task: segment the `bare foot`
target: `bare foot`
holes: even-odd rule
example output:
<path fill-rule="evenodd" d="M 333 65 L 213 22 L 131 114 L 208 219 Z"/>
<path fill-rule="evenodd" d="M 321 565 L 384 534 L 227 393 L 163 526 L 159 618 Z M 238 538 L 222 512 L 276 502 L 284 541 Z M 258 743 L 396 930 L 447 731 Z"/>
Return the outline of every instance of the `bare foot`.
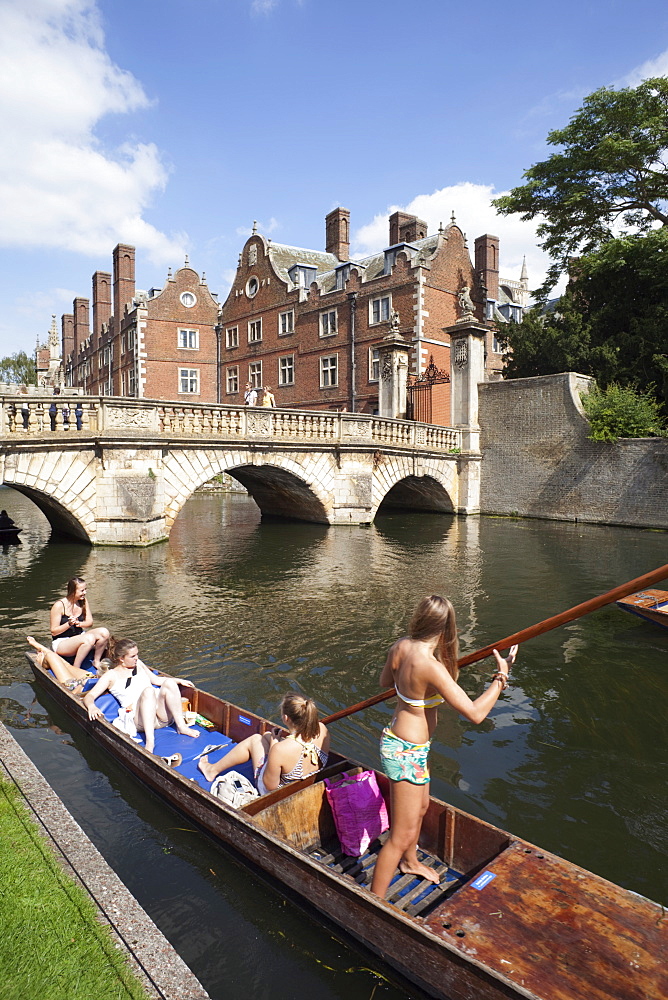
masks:
<path fill-rule="evenodd" d="M 200 735 L 199 731 L 191 728 L 187 727 L 182 728 L 176 727 L 179 734 L 189 736 L 195 738 L 199 737 Z"/>
<path fill-rule="evenodd" d="M 43 666 L 45 656 L 44 652 L 40 650 L 37 654 L 35 660 L 36 658 L 36 662 L 39 666 Z"/>
<path fill-rule="evenodd" d="M 47 651 L 46 647 L 39 643 L 31 636 L 26 636 L 26 640 L 30 646 L 32 646 L 34 649 L 43 654 Z"/>
<path fill-rule="evenodd" d="M 208 762 L 207 756 L 202 756 L 198 762 L 198 768 L 209 782 L 213 781 L 217 775 L 216 765 Z"/>
<path fill-rule="evenodd" d="M 409 863 L 402 860 L 399 864 L 399 869 L 402 874 L 411 874 L 432 882 L 436 884 L 440 884 L 440 874 L 433 869 L 420 863 Z"/>

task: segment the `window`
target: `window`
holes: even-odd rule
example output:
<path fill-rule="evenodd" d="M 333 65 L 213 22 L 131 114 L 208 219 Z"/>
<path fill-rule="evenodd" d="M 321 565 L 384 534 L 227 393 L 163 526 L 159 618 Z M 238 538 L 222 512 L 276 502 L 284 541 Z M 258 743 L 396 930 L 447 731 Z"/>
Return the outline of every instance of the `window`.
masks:
<path fill-rule="evenodd" d="M 379 352 L 379 348 L 369 348 L 369 381 L 378 381 L 380 372 Z"/>
<path fill-rule="evenodd" d="M 183 305 L 188 308 L 192 308 L 196 304 L 197 300 L 195 294 L 188 291 L 186 291 L 180 294 L 180 300 Z"/>
<path fill-rule="evenodd" d="M 253 298 L 257 293 L 259 289 L 259 282 L 257 277 L 253 276 L 249 278 L 246 287 L 246 293 L 249 298 Z"/>
<path fill-rule="evenodd" d="M 129 328 L 127 335 L 127 347 L 128 351 L 134 349 L 135 345 L 135 328 Z"/>
<path fill-rule="evenodd" d="M 338 386 L 338 355 L 334 355 L 320 358 L 320 387 L 324 388 Z"/>
<path fill-rule="evenodd" d="M 294 384 L 294 355 L 290 355 L 279 358 L 278 384 L 281 386 Z"/>
<path fill-rule="evenodd" d="M 184 349 L 199 349 L 199 335 L 198 330 L 190 329 L 178 329 L 178 347 Z"/>
<path fill-rule="evenodd" d="M 260 388 L 262 385 L 262 361 L 249 363 L 249 375 L 248 380 L 253 388 Z"/>
<path fill-rule="evenodd" d="M 294 310 L 279 313 L 279 337 L 294 333 Z"/>
<path fill-rule="evenodd" d="M 334 335 L 337 331 L 337 314 L 336 310 L 330 310 L 320 314 L 320 336 L 323 337 Z"/>
<path fill-rule="evenodd" d="M 346 264 L 336 268 L 336 282 L 335 286 L 336 290 L 343 290 L 350 275 L 350 264 Z"/>
<path fill-rule="evenodd" d="M 226 347 L 229 349 L 237 348 L 239 344 L 238 327 L 235 326 L 226 330 Z"/>
<path fill-rule="evenodd" d="M 503 349 L 502 345 L 499 339 L 495 335 L 492 338 L 492 351 L 495 353 L 502 353 Z"/>
<path fill-rule="evenodd" d="M 199 393 L 199 369 L 180 368 L 179 371 L 179 393 Z"/>
<path fill-rule="evenodd" d="M 122 355 L 126 353 L 126 334 L 122 332 L 121 337 L 121 355 Z M 122 395 L 126 394 L 123 391 Z"/>
<path fill-rule="evenodd" d="M 128 396 L 135 397 L 136 395 L 136 372 L 133 366 L 128 373 Z"/>
<path fill-rule="evenodd" d="M 254 321 L 250 321 L 248 324 L 248 339 L 249 343 L 260 342 L 262 339 L 262 318 Z"/>
<path fill-rule="evenodd" d="M 377 324 L 382 322 L 386 322 L 390 319 L 391 305 L 391 296 L 384 296 L 370 300 L 370 309 L 369 324 Z"/>
<path fill-rule="evenodd" d="M 239 387 L 239 370 L 238 366 L 228 367 L 226 374 L 226 390 L 228 394 L 237 394 Z"/>

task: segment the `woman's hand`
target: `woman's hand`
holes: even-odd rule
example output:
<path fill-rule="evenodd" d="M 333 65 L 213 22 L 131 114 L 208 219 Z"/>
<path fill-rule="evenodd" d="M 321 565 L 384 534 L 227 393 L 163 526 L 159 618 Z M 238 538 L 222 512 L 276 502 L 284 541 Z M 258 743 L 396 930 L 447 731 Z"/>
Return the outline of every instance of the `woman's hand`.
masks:
<path fill-rule="evenodd" d="M 86 706 L 87 708 L 88 716 L 90 721 L 97 721 L 103 719 L 104 715 L 94 702 L 92 702 Z"/>
<path fill-rule="evenodd" d="M 506 676 L 508 676 L 511 668 L 515 661 L 519 646 L 516 644 L 511 647 L 508 656 L 503 659 L 497 649 L 492 650 L 495 658 L 498 670 Z"/>

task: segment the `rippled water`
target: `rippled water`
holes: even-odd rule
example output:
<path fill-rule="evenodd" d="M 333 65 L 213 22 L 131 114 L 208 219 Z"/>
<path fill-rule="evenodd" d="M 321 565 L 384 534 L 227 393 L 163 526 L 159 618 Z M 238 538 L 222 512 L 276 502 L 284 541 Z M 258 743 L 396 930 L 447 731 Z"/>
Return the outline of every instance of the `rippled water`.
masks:
<path fill-rule="evenodd" d="M 390 972 L 337 938 L 166 807 L 106 757 L 40 690 L 33 689 L 21 639 L 28 632 L 47 637 L 48 609 L 72 574 L 85 576 L 97 622 L 136 639 L 148 663 L 189 676 L 197 685 L 273 718 L 282 692 L 295 686 L 314 696 L 325 714 L 374 694 L 387 646 L 402 633 L 416 599 L 429 591 L 449 594 L 457 610 L 463 652 L 473 650 L 578 603 L 668 561 L 667 533 L 541 521 L 400 514 L 380 518 L 370 529 L 262 522 L 254 502 L 243 495 L 197 495 L 186 504 L 167 544 L 144 550 L 89 549 L 75 544 L 49 543 L 48 524 L 28 500 L 4 488 L 0 504 L 25 528 L 22 545 L 0 551 L 0 715 L 83 826 L 216 999 L 244 993 L 249 997 L 400 998 L 405 993 L 381 977 Z M 665 705 L 668 694 L 668 633 L 610 607 L 525 644 L 513 673 L 513 687 L 479 728 L 443 711 L 431 757 L 434 792 L 459 806 L 629 888 L 668 904 Z M 333 725 L 335 746 L 357 758 L 376 764 L 378 734 L 391 708 L 382 705 Z M 490 660 L 466 669 L 461 682 L 474 696 L 492 671 Z"/>

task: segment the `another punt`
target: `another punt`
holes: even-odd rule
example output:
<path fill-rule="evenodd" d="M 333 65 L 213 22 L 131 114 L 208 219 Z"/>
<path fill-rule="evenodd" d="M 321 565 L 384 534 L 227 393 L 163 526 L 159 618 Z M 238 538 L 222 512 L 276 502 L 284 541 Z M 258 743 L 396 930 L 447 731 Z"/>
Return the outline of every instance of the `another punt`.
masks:
<path fill-rule="evenodd" d="M 23 529 L 16 527 L 6 527 L 4 528 L 0 528 L 0 544 L 5 544 L 19 541 L 19 535 Z"/>
<path fill-rule="evenodd" d="M 617 606 L 623 610 L 652 622 L 664 628 L 668 628 L 668 592 L 654 589 L 648 589 L 631 595 L 616 602 Z"/>
<path fill-rule="evenodd" d="M 377 840 L 361 858 L 343 855 L 325 792 L 324 778 L 363 769 L 359 763 L 333 751 L 325 770 L 233 809 L 212 795 L 195 762 L 207 744 L 221 747 L 208 756 L 217 761 L 228 747 L 253 733 L 269 730 L 273 723 L 201 690 L 181 689 L 194 711 L 214 725 L 195 740 L 166 728 L 156 732 L 156 753 L 166 756 L 178 751 L 184 759 L 179 769 L 173 769 L 105 721 L 91 723 L 79 696 L 69 693 L 28 653 L 36 679 L 84 729 L 142 782 L 211 835 L 298 895 L 305 902 L 431 996 L 451 1000 L 506 1000 L 511 997 L 538 1000 L 664 1000 L 668 995 L 668 912 L 662 907 L 433 797 L 422 827 L 421 859 L 441 872 L 441 885 L 398 874 L 385 901 L 369 893 L 369 880 L 380 844 Z M 108 694 L 98 701 L 108 720 L 116 716 L 118 704 Z M 382 794 L 389 800 L 389 781 L 376 771 Z"/>

